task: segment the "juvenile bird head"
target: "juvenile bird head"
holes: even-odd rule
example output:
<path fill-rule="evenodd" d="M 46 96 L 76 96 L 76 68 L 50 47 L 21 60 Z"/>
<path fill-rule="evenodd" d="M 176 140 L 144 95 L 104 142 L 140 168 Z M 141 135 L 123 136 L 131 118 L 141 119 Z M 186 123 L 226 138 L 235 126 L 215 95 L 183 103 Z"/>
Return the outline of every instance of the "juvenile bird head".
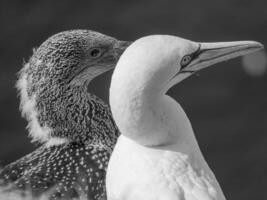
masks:
<path fill-rule="evenodd" d="M 117 61 L 124 50 L 129 44 L 129 42 L 119 41 L 114 38 L 97 32 L 86 30 L 73 30 L 59 33 L 47 39 L 38 49 L 34 51 L 33 55 L 25 65 L 21 71 L 17 85 L 21 99 L 21 106 L 22 114 L 28 119 L 29 123 L 28 127 L 33 141 L 38 141 L 43 142 L 48 140 L 54 130 L 52 129 L 58 129 L 57 131 L 63 135 L 64 129 L 67 133 L 68 128 L 61 124 L 67 123 L 72 124 L 71 120 L 76 119 L 77 124 L 79 119 L 74 116 L 77 108 L 76 104 L 85 104 L 88 99 L 87 86 L 90 81 L 97 76 L 115 67 Z M 72 108 L 72 118 L 68 113 Z"/>

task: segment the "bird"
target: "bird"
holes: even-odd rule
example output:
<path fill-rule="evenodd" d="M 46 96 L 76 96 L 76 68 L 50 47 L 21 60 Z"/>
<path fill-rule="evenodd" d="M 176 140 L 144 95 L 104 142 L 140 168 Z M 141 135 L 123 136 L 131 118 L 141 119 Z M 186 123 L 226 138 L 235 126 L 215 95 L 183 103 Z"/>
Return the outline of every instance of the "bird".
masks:
<path fill-rule="evenodd" d="M 93 200 L 104 200 L 106 195 L 105 188 L 105 174 L 109 158 L 118 136 L 120 134 L 112 117 L 109 106 L 96 96 L 87 91 L 88 84 L 96 77 L 114 68 L 118 59 L 129 43 L 91 30 L 82 30 L 78 29 L 60 32 L 50 37 L 35 50 L 27 63 L 25 63 L 19 74 L 17 85 L 20 98 L 20 110 L 28 122 L 27 128 L 32 142 L 40 145 L 35 151 L 4 167 L 0 173 L 0 179 L 1 193 L 17 192 L 22 195 L 30 193 L 34 199 L 46 195 L 47 199 L 73 199 L 81 198 Z"/>
<path fill-rule="evenodd" d="M 170 35 L 150 35 L 141 38 L 132 43 L 124 52 L 118 62 L 112 75 L 109 98 L 111 110 L 114 119 L 121 133 L 113 151 L 107 168 L 106 183 L 108 200 L 226 200 L 222 190 L 214 174 L 206 162 L 195 137 L 191 123 L 181 105 L 174 99 L 166 93 L 169 89 L 200 70 L 217 63 L 263 49 L 263 45 L 254 41 L 219 42 L 211 43 L 204 43 L 196 42 Z"/>

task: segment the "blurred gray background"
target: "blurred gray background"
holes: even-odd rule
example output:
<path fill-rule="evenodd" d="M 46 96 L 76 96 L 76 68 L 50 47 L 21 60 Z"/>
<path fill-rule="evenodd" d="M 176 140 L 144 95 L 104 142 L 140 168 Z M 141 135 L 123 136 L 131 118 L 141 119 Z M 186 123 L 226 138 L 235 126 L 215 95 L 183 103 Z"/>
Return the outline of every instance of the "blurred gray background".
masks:
<path fill-rule="evenodd" d="M 261 42 L 267 46 L 267 0 L 208 0 L 204 1 L 186 0 L 118 0 L 106 1 L 102 0 L 88 1 L 70 0 L 60 1 L 48 0 L 44 1 L 36 0 L 19 1 L 9 0 L 0 0 L 0 125 L 0 157 L 1 165 L 7 164 L 30 152 L 37 147 L 30 143 L 25 129 L 26 123 L 21 117 L 18 108 L 19 102 L 14 85 L 16 81 L 16 74 L 22 66 L 23 59 L 27 60 L 31 56 L 33 47 L 37 47 L 50 36 L 58 32 L 71 29 L 91 29 L 125 40 L 134 40 L 142 36 L 153 34 L 171 34 L 197 41 L 207 41 L 256 40 Z M 168 93 L 181 103 L 190 118 L 201 148 L 209 164 L 214 171 L 224 191 L 227 198 L 236 200 L 267 199 L 267 77 L 262 72 L 257 76 L 251 76 L 243 70 L 241 58 L 222 63 L 201 72 L 171 89 Z M 108 102 L 108 91 L 111 72 L 100 77 L 89 86 L 89 90 Z M 252 63 L 257 61 L 257 57 L 252 58 Z"/>

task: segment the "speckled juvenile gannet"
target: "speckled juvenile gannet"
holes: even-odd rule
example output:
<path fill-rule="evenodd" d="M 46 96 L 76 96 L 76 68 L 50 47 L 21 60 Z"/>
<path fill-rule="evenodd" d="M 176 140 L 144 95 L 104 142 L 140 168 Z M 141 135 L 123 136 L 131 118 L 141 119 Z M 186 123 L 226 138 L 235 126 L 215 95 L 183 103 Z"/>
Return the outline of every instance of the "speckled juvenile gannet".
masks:
<path fill-rule="evenodd" d="M 59 33 L 49 38 L 37 49 L 21 71 L 17 85 L 21 99 L 20 107 L 23 115 L 29 122 L 28 127 L 31 138 L 43 145 L 28 155 L 6 166 L 0 174 L 1 186 L 10 186 L 4 191 L 24 190 L 29 191 L 33 197 L 37 198 L 47 192 L 49 199 L 70 199 L 82 196 L 89 199 L 103 199 L 105 195 L 105 172 L 111 152 L 116 142 L 119 132 L 113 120 L 109 107 L 97 97 L 87 92 L 87 86 L 93 78 L 113 68 L 121 54 L 129 43 L 124 41 L 119 41 L 114 38 L 90 30 L 73 30 Z"/>
<path fill-rule="evenodd" d="M 172 36 L 162 35 L 155 35 L 142 38 L 133 43 L 122 55 L 113 73 L 110 90 L 110 100 L 111 110 L 115 121 L 122 135 L 120 136 L 112 154 L 108 167 L 106 180 L 108 200 L 225 200 L 224 195 L 214 175 L 204 159 L 193 132 L 190 122 L 182 108 L 176 101 L 166 94 L 167 90 L 195 72 L 219 62 L 247 54 L 263 48 L 262 44 L 251 41 L 210 43 L 199 43 Z"/>

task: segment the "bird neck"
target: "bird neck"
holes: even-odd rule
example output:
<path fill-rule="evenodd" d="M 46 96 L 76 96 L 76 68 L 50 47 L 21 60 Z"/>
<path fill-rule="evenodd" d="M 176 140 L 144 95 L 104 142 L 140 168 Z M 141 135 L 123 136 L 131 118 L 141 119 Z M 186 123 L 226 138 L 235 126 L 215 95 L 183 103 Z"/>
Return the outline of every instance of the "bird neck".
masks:
<path fill-rule="evenodd" d="M 124 84 L 123 82 L 117 87 L 111 84 L 110 101 L 111 107 L 114 118 L 122 134 L 123 135 L 134 140 L 142 145 L 151 146 L 158 146 L 178 144 L 184 144 L 191 141 L 195 142 L 193 131 L 190 122 L 182 108 L 174 99 L 156 90 L 152 90 L 148 91 L 146 88 L 141 89 L 132 84 Z"/>
<path fill-rule="evenodd" d="M 46 142 L 53 144 L 61 144 L 67 141 L 72 141 L 102 144 L 107 147 L 112 147 L 114 146 L 119 133 L 113 119 L 108 105 L 107 105 L 100 99 L 94 95 L 87 92 L 87 87 L 74 86 L 72 87 L 64 87 L 64 86 L 48 88 L 44 87 L 40 87 L 38 91 L 32 94 L 26 90 L 27 86 L 27 82 L 21 78 L 18 84 L 21 89 L 21 107 L 22 113 L 27 119 L 29 123 L 28 126 L 30 135 L 34 141 L 43 143 Z"/>
<path fill-rule="evenodd" d="M 101 143 L 106 146 L 112 147 L 114 146 L 119 133 L 113 119 L 108 105 L 107 105 L 100 99 L 96 96 L 87 92 L 87 88 L 74 87 L 62 92 L 57 98 L 49 99 L 50 102 L 44 102 L 44 105 L 49 105 L 50 108 L 47 106 L 42 110 L 46 112 L 44 116 L 47 116 L 45 123 L 49 123 L 48 127 L 54 127 L 51 136 L 54 137 L 67 138 L 76 141 L 80 141 L 94 143 Z M 55 116 L 55 109 L 57 114 Z"/>

